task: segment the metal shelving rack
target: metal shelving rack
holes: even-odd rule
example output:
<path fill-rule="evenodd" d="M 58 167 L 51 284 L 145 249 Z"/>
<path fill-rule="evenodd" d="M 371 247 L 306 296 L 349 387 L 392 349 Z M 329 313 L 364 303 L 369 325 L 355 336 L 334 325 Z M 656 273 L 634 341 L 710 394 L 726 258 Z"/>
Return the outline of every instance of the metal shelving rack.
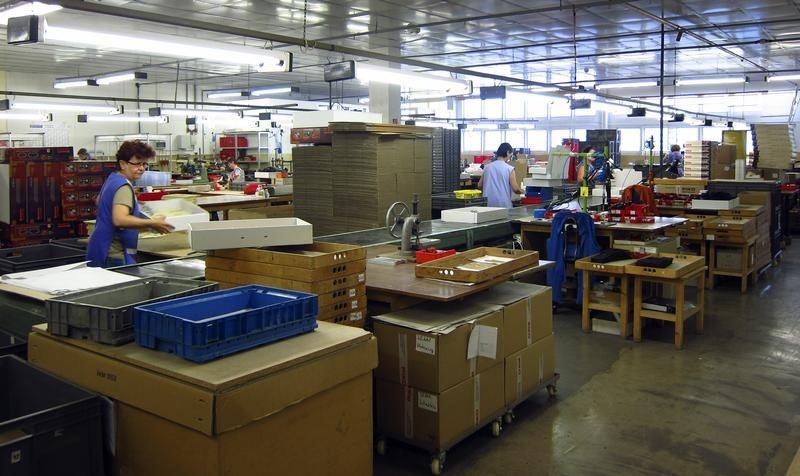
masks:
<path fill-rule="evenodd" d="M 235 145 L 226 147 L 218 146 L 220 152 L 224 149 L 234 149 L 236 157 L 240 165 L 245 164 L 253 164 L 254 162 L 242 160 L 242 158 L 239 154 L 239 150 L 250 151 L 254 151 L 257 159 L 255 162 L 257 170 L 261 168 L 262 164 L 267 165 L 277 165 L 270 161 L 270 151 L 275 149 L 270 146 L 270 135 L 274 133 L 269 130 L 261 130 L 257 131 L 224 131 L 219 137 L 234 137 L 234 145 L 239 143 L 239 137 L 247 138 L 248 146 L 239 146 Z"/>
<path fill-rule="evenodd" d="M 172 134 L 155 134 L 145 133 L 143 134 L 102 135 L 94 135 L 94 150 L 98 160 L 102 157 L 108 157 L 112 158 L 121 144 L 126 141 L 133 140 L 139 140 L 148 144 L 157 152 L 158 156 L 165 156 L 169 158 L 173 155 L 172 142 Z M 111 150 L 102 149 L 102 155 L 98 144 L 111 144 Z"/>

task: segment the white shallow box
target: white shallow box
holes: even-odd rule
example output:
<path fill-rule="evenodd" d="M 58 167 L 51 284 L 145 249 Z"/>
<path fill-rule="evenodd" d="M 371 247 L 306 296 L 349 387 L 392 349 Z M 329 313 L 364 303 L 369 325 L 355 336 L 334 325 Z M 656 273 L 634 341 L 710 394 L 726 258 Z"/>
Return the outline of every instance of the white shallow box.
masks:
<path fill-rule="evenodd" d="M 311 224 L 297 218 L 272 218 L 270 219 L 255 219 L 194 223 L 189 226 L 189 245 L 194 250 L 206 250 L 272 246 L 312 244 L 313 240 L 313 230 Z"/>
<path fill-rule="evenodd" d="M 500 207 L 469 207 L 450 209 L 441 211 L 441 220 L 447 222 L 472 223 L 480 223 L 508 218 L 508 209 Z"/>
<path fill-rule="evenodd" d="M 696 199 L 692 200 L 691 205 L 691 209 L 710 210 L 729 210 L 739 206 L 739 198 L 737 197 L 731 200 L 700 200 Z"/>
<path fill-rule="evenodd" d="M 163 214 L 179 211 L 184 214 L 175 216 L 166 216 L 166 222 L 175 227 L 175 231 L 187 230 L 189 223 L 209 222 L 209 213 L 195 204 L 186 200 L 180 199 L 149 201 L 140 203 L 140 211 L 145 215 L 149 217 L 160 213 Z"/>

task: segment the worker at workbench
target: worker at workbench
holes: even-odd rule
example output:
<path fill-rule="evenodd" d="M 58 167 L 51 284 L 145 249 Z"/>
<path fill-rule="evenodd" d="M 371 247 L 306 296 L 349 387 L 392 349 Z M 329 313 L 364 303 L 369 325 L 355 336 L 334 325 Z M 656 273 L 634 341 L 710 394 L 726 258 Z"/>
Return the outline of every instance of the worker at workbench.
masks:
<path fill-rule="evenodd" d="M 166 222 L 164 217 L 152 219 L 141 216 L 132 183 L 141 178 L 147 160 L 156 156 L 154 150 L 146 143 L 137 140 L 123 142 L 116 154 L 116 172 L 110 174 L 103 184 L 97 202 L 97 216 L 95 228 L 89 239 L 87 250 L 87 258 L 91 267 L 109 267 L 135 263 L 135 257 L 138 239 L 138 229 L 151 229 L 162 234 L 171 232 L 174 228 Z"/>
<path fill-rule="evenodd" d="M 230 183 L 242 183 L 245 181 L 245 177 L 244 172 L 242 168 L 238 166 L 235 158 L 231 158 L 227 160 L 227 165 L 230 172 L 228 174 L 228 187 L 230 188 Z"/>
<path fill-rule="evenodd" d="M 516 177 L 514 167 L 508 163 L 513 153 L 513 149 L 509 143 L 502 143 L 498 148 L 495 156 L 495 160 L 484 166 L 483 174 L 478 183 L 478 188 L 482 190 L 484 195 L 487 199 L 487 206 L 492 207 L 512 208 L 512 193 L 521 194 L 522 191 Z"/>
<path fill-rule="evenodd" d="M 579 181 L 586 181 L 589 188 L 594 188 L 596 182 L 605 182 L 605 176 L 604 168 L 605 161 L 603 155 L 597 153 L 596 149 L 592 146 L 586 146 L 582 152 L 582 156 L 577 169 L 577 177 Z"/>

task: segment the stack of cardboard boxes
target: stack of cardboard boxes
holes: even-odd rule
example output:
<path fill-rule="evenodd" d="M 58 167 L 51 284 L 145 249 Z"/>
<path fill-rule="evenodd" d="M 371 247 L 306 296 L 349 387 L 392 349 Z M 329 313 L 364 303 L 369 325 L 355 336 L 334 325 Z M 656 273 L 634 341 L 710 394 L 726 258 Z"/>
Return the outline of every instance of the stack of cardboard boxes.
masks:
<path fill-rule="evenodd" d="M 550 288 L 520 283 L 504 283 L 464 301 L 453 303 L 427 303 L 374 318 L 374 331 L 379 343 L 379 367 L 376 372 L 376 429 L 380 434 L 404 441 L 433 452 L 443 451 L 484 425 L 498 418 L 551 380 L 554 375 L 554 345 L 552 331 L 552 308 Z"/>
<path fill-rule="evenodd" d="M 713 148 L 712 147 L 710 161 L 711 165 L 710 174 L 710 179 L 735 179 L 735 161 L 737 157 L 737 149 L 736 145 L 722 143 Z"/>
<path fill-rule="evenodd" d="M 717 147 L 717 142 L 711 141 L 687 141 L 685 145 L 684 164 L 684 177 L 689 178 L 708 179 L 711 171 L 711 159 L 712 149 Z"/>
<path fill-rule="evenodd" d="M 720 215 L 748 217 L 754 219 L 756 223 L 755 264 L 756 268 L 761 269 L 772 261 L 770 229 L 771 229 L 771 194 L 768 192 L 746 191 L 739 194 L 740 206 L 735 209 L 720 213 Z"/>
<path fill-rule="evenodd" d="M 314 244 L 270 249 L 260 248 L 246 248 L 209 251 L 206 260 L 206 278 L 220 283 L 220 287 L 225 288 L 249 284 L 256 284 L 318 294 L 319 311 L 317 320 L 363 327 L 367 305 L 365 280 L 366 264 L 366 252 L 364 247 L 318 242 Z"/>
<path fill-rule="evenodd" d="M 419 215 L 422 220 L 430 220 L 432 180 L 432 150 L 431 129 L 421 127 L 357 123 L 332 123 L 332 146 L 295 147 L 293 151 L 294 169 L 294 202 L 296 216 L 314 224 L 316 236 L 384 227 L 387 209 L 396 201 L 404 201 L 410 205 L 415 193 L 420 199 Z"/>
<path fill-rule="evenodd" d="M 791 166 L 791 160 L 796 157 L 795 141 L 793 125 L 781 124 L 752 124 L 751 127 L 754 150 L 758 160 L 758 168 L 784 169 Z"/>

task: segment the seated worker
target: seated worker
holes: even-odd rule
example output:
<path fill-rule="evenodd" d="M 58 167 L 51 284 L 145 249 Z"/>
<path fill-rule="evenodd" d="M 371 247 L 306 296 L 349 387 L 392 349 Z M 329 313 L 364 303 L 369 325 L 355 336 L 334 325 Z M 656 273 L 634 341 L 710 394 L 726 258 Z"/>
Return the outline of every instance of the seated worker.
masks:
<path fill-rule="evenodd" d="M 502 143 L 497 150 L 495 160 L 485 165 L 483 173 L 478 183 L 478 188 L 482 190 L 484 195 L 487 199 L 487 206 L 492 207 L 512 208 L 512 193 L 519 194 L 523 193 L 517 180 L 514 167 L 507 162 L 513 154 L 513 149 L 509 143 Z"/>
<path fill-rule="evenodd" d="M 665 175 L 669 178 L 673 178 L 682 177 L 684 174 L 684 158 L 679 145 L 673 144 L 670 151 L 666 156 L 664 162 L 666 173 Z"/>
<path fill-rule="evenodd" d="M 238 166 L 235 158 L 231 158 L 227 160 L 227 166 L 230 171 L 228 174 L 228 186 L 230 189 L 230 184 L 235 182 L 237 183 L 241 183 L 245 181 L 245 176 L 244 172 L 242 168 Z"/>
<path fill-rule="evenodd" d="M 589 188 L 594 188 L 596 182 L 605 182 L 604 159 L 602 154 L 598 154 L 595 148 L 591 146 L 588 146 L 583 149 L 582 154 L 577 167 L 577 178 L 580 183 L 586 180 Z M 584 168 L 584 164 L 588 164 L 588 168 Z"/>
<path fill-rule="evenodd" d="M 77 158 L 80 160 L 91 160 L 91 157 L 86 148 L 80 148 L 77 153 Z"/>
<path fill-rule="evenodd" d="M 174 228 L 162 218 L 154 219 L 142 217 L 139 212 L 139 206 L 134 193 L 133 182 L 141 178 L 146 160 L 155 157 L 155 151 L 148 145 L 140 141 L 124 141 L 116 155 L 117 162 L 116 166 L 117 170 L 109 175 L 103 184 L 97 200 L 97 209 L 96 226 L 89 239 L 87 250 L 88 267 L 108 267 L 134 264 L 138 241 L 138 229 L 150 229 L 163 234 L 171 232 Z"/>

